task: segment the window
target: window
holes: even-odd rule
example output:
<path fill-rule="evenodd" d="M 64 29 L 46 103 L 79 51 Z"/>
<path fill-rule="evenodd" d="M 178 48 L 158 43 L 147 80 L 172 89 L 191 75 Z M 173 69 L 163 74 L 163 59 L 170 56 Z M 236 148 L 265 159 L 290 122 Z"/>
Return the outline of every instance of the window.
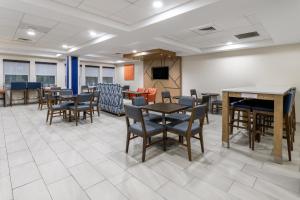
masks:
<path fill-rule="evenodd" d="M 113 83 L 114 81 L 115 72 L 115 68 L 113 67 L 103 67 L 102 72 L 103 70 L 102 82 L 105 83 Z"/>
<path fill-rule="evenodd" d="M 55 85 L 55 81 L 56 77 L 57 67 L 56 63 L 52 63 L 36 62 L 36 80 L 37 82 L 41 82 L 44 85 Z"/>
<path fill-rule="evenodd" d="M 28 80 L 29 75 L 30 63 L 29 61 L 20 61 L 8 60 L 4 60 L 3 64 L 4 66 L 4 72 L 5 80 L 5 84 L 8 85 L 12 82 L 27 82 Z"/>
<path fill-rule="evenodd" d="M 98 84 L 99 83 L 98 79 L 99 73 L 99 67 L 97 66 L 88 66 L 88 64 L 85 68 L 85 72 L 86 84 L 88 86 L 94 86 Z"/>

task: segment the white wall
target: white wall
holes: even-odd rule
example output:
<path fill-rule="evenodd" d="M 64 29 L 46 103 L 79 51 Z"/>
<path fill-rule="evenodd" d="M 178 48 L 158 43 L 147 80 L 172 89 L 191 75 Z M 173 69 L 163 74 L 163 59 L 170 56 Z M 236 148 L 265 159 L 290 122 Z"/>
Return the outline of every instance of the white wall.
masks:
<path fill-rule="evenodd" d="M 135 62 L 134 65 L 135 65 L 134 70 L 134 80 L 130 81 L 128 81 L 124 80 L 124 64 L 120 65 L 119 64 L 116 68 L 116 82 L 122 85 L 130 85 L 130 90 L 135 90 L 140 87 L 143 87 L 144 83 L 144 69 L 143 62 Z"/>
<path fill-rule="evenodd" d="M 221 89 L 228 88 L 246 86 L 257 86 L 261 85 L 274 86 L 293 86 L 297 87 L 296 105 L 300 96 L 299 92 L 300 86 L 300 44 L 296 45 L 291 45 L 236 51 L 203 55 L 183 57 L 182 67 L 183 89 L 183 94 L 188 95 L 190 89 L 195 88 L 199 93 L 204 92 L 217 92 L 221 93 Z M 297 115 L 300 116 L 300 103 L 296 108 Z"/>

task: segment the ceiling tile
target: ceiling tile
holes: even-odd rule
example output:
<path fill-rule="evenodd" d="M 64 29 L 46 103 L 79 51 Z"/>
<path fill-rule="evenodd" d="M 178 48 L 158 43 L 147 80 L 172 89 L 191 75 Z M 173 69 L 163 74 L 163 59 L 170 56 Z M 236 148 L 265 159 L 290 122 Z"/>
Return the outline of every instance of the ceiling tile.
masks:
<path fill-rule="evenodd" d="M 133 24 L 144 19 L 149 17 L 154 14 L 149 10 L 145 9 L 141 9 L 141 8 L 136 6 L 133 4 L 123 9 L 115 14 L 114 16 L 118 17 L 122 19 L 127 23 L 129 24 Z"/>
<path fill-rule="evenodd" d="M 22 22 L 28 24 L 36 26 L 40 26 L 50 28 L 54 27 L 58 22 L 50 19 L 44 18 L 40 16 L 36 16 L 27 14 L 25 14 L 22 20 Z"/>
<path fill-rule="evenodd" d="M 124 0 L 84 0 L 84 1 L 79 7 L 79 8 L 88 12 L 90 12 L 97 15 L 104 16 L 111 15 L 130 5 L 130 4 L 128 1 Z"/>
<path fill-rule="evenodd" d="M 240 17 L 242 18 L 228 18 L 224 19 L 226 18 L 220 19 L 215 21 L 214 24 L 218 27 L 219 27 L 223 30 L 233 29 L 234 28 L 246 26 L 250 26 L 251 25 L 248 20 L 244 17 Z"/>

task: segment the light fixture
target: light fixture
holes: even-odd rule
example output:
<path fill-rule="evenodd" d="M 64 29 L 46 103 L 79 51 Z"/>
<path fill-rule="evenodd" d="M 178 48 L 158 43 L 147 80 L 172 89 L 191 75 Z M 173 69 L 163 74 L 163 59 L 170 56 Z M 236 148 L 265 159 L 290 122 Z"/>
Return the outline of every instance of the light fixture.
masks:
<path fill-rule="evenodd" d="M 62 54 L 56 54 L 56 57 L 58 57 L 62 56 Z"/>
<path fill-rule="evenodd" d="M 154 1 L 152 4 L 153 7 L 156 8 L 161 8 L 163 6 L 163 2 L 161 1 Z"/>
<path fill-rule="evenodd" d="M 92 31 L 89 31 L 90 36 L 92 37 L 96 37 L 97 35 L 97 33 L 96 32 L 91 30 Z"/>
<path fill-rule="evenodd" d="M 131 52 L 136 53 L 137 53 L 137 50 L 134 50 Z"/>
<path fill-rule="evenodd" d="M 31 29 L 27 31 L 27 35 L 31 36 L 35 36 L 36 34 L 37 33 L 33 30 Z"/>
<path fill-rule="evenodd" d="M 234 43 L 230 41 L 225 44 L 227 45 L 232 45 Z"/>
<path fill-rule="evenodd" d="M 69 46 L 65 44 L 64 45 L 63 43 L 62 48 L 67 49 L 69 48 Z"/>
<path fill-rule="evenodd" d="M 123 63 L 125 61 L 121 60 L 117 60 L 116 63 Z"/>

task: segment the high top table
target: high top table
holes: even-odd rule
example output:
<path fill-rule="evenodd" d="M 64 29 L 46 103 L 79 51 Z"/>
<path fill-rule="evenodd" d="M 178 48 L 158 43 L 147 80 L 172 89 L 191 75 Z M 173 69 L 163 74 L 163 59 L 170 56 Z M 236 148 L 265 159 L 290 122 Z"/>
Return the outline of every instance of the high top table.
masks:
<path fill-rule="evenodd" d="M 282 163 L 282 148 L 283 126 L 283 102 L 284 96 L 294 87 L 241 87 L 239 88 L 223 89 L 222 120 L 222 140 L 223 144 L 227 142 L 227 147 L 229 147 L 229 118 L 230 108 L 229 101 L 230 97 L 244 98 L 253 99 L 270 100 L 274 101 L 274 147 L 273 151 L 274 157 L 274 161 L 278 163 Z"/>

